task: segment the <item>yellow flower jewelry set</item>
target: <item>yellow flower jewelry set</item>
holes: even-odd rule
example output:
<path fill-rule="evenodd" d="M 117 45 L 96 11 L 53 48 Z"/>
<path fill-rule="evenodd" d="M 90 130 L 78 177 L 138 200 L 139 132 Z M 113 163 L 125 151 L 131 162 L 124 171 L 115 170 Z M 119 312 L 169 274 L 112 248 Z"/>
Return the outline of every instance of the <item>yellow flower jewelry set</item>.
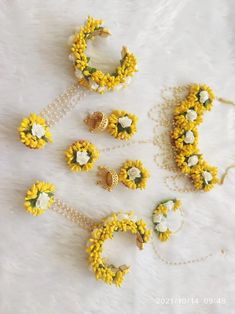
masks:
<path fill-rule="evenodd" d="M 81 139 L 76 141 L 69 146 L 65 152 L 66 163 L 72 172 L 91 171 L 99 158 L 101 152 L 110 151 L 134 144 L 143 144 L 150 143 L 159 148 L 159 152 L 155 155 L 155 161 L 158 166 L 170 171 L 179 171 L 190 178 L 195 190 L 208 191 L 212 189 L 216 183 L 223 183 L 224 179 L 228 172 L 234 165 L 229 166 L 221 180 L 219 180 L 216 167 L 208 165 L 198 147 L 198 127 L 202 122 L 204 113 L 211 110 L 216 97 L 211 89 L 206 85 L 193 84 L 185 87 L 172 88 L 173 96 L 172 100 L 163 95 L 165 103 L 160 112 L 158 110 L 156 118 L 154 107 L 149 113 L 150 118 L 158 125 L 169 128 L 164 134 L 155 133 L 153 139 L 130 141 L 116 147 L 97 150 L 95 145 L 88 141 Z M 111 73 L 104 73 L 90 64 L 90 59 L 86 54 L 87 42 L 97 36 L 105 37 L 110 35 L 110 31 L 102 26 L 103 22 L 88 16 L 87 22 L 69 37 L 70 52 L 69 59 L 73 65 L 76 82 L 37 115 L 33 113 L 23 119 L 18 130 L 21 142 L 30 149 L 42 149 L 47 143 L 52 141 L 51 127 L 76 106 L 80 99 L 91 91 L 101 94 L 126 87 L 137 70 L 137 64 L 135 56 L 126 47 L 122 47 L 120 65 Z M 35 216 L 43 214 L 49 208 L 63 215 L 91 233 L 87 246 L 88 262 L 96 278 L 108 284 L 113 284 L 119 287 L 122 283 L 129 267 L 125 265 L 117 266 L 109 263 L 102 255 L 105 240 L 112 239 L 115 232 L 128 232 L 135 235 L 138 248 L 142 249 L 145 243 L 149 242 L 151 233 L 144 220 L 136 220 L 132 212 L 124 213 L 113 213 L 100 221 L 96 221 L 68 206 L 61 201 L 55 198 L 55 188 L 54 184 L 37 181 L 26 193 L 24 206 L 27 212 Z M 109 113 L 95 111 L 87 116 L 84 121 L 90 132 L 97 133 L 106 131 L 117 140 L 128 141 L 136 134 L 138 118 L 135 114 L 120 110 L 115 110 Z M 117 172 L 113 169 L 106 166 L 98 166 L 97 175 L 98 179 L 97 183 L 106 190 L 113 191 L 119 183 L 132 190 L 145 189 L 150 176 L 148 171 L 140 160 L 126 160 Z M 165 242 L 181 229 L 184 222 L 182 218 L 181 202 L 175 198 L 171 198 L 158 203 L 152 214 L 153 229 L 160 241 Z M 171 189 L 182 192 L 189 191 L 187 182 L 185 187 L 181 187 L 175 182 L 178 175 L 173 178 L 173 189 L 169 182 L 169 176 L 166 180 L 167 186 Z M 209 256 L 185 262 L 176 263 L 165 260 L 154 247 L 155 252 L 162 261 L 168 264 L 178 265 L 206 260 Z M 176 216 L 181 220 L 176 228 L 172 222 Z M 234 103 L 220 98 L 216 99 L 222 102 Z M 166 116 L 170 110 L 172 119 Z"/>

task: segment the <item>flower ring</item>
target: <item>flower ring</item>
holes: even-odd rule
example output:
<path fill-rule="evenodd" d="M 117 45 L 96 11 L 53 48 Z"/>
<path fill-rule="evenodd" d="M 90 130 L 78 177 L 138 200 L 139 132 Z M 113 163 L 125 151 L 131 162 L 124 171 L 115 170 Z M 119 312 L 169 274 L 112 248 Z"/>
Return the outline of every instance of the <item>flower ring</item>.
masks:
<path fill-rule="evenodd" d="M 169 219 L 169 215 L 170 215 L 175 212 L 181 207 L 181 202 L 178 200 L 174 199 L 170 199 L 168 200 L 162 201 L 155 209 L 153 212 L 152 219 L 154 225 L 154 229 L 160 241 L 168 241 L 171 236 L 173 232 L 171 229 L 172 227 L 170 226 Z"/>
<path fill-rule="evenodd" d="M 42 117 L 38 115 L 34 114 L 29 114 L 31 115 L 23 119 L 18 130 L 19 132 L 21 142 L 31 149 L 39 149 L 43 147 L 44 147 L 47 142 L 52 142 L 52 136 L 49 127 L 46 122 L 46 120 Z"/>

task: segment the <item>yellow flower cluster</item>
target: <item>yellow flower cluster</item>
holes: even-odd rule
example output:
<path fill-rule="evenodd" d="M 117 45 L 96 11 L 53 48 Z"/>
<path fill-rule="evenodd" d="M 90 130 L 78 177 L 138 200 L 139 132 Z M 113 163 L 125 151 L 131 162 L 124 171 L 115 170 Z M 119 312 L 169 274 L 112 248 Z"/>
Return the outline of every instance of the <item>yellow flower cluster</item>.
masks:
<path fill-rule="evenodd" d="M 39 149 L 43 147 L 44 147 L 47 142 L 52 142 L 52 136 L 49 128 L 44 118 L 41 117 L 33 113 L 27 117 L 23 119 L 18 129 L 20 137 L 21 142 L 28 147 L 32 149 Z"/>
<path fill-rule="evenodd" d="M 111 113 L 109 117 L 108 132 L 113 136 L 118 139 L 123 140 L 129 140 L 137 131 L 137 124 L 138 118 L 136 115 L 129 113 L 125 111 L 116 110 Z"/>
<path fill-rule="evenodd" d="M 101 26 L 103 22 L 102 20 L 97 20 L 91 17 L 88 17 L 87 21 L 73 37 L 73 43 L 71 49 L 74 61 L 75 74 L 78 79 L 78 82 L 83 86 L 89 89 L 97 92 L 102 94 L 107 91 L 113 89 L 120 84 L 126 85 L 128 83 L 128 79 L 137 71 L 136 67 L 137 63 L 135 56 L 129 52 L 127 48 L 123 47 L 122 52 L 122 59 L 120 60 L 120 64 L 114 72 L 113 74 L 108 73 L 104 73 L 96 68 L 89 66 L 89 62 L 90 58 L 86 56 L 85 52 L 87 47 L 87 40 L 92 39 L 96 36 L 106 37 L 111 33 L 105 28 Z"/>
<path fill-rule="evenodd" d="M 49 208 L 50 208 L 54 201 L 55 186 L 53 184 L 44 182 L 42 181 L 36 181 L 36 182 L 27 192 L 25 198 L 25 202 L 24 204 L 26 211 L 30 213 L 35 216 L 38 216 L 42 214 Z"/>
<path fill-rule="evenodd" d="M 218 181 L 217 174 L 217 168 L 207 164 L 198 148 L 198 126 L 202 123 L 204 112 L 211 110 L 215 96 L 212 90 L 206 85 L 202 85 L 192 84 L 189 89 L 189 93 L 185 100 L 184 100 L 176 106 L 174 113 L 173 129 L 171 137 L 175 153 L 175 160 L 182 173 L 189 175 L 196 189 L 207 191 L 211 190 Z"/>
<path fill-rule="evenodd" d="M 142 220 L 136 221 L 136 222 L 131 218 L 133 213 L 124 214 L 120 213 L 118 214 L 113 214 L 105 219 L 103 221 L 97 228 L 93 230 L 87 246 L 88 260 L 91 267 L 95 275 L 97 280 L 102 280 L 109 285 L 114 284 L 118 287 L 120 287 L 124 279 L 125 275 L 129 271 L 129 267 L 125 265 L 118 267 L 108 264 L 106 260 L 102 256 L 104 242 L 109 239 L 112 239 L 114 232 L 129 232 L 136 235 L 137 242 L 141 242 L 142 245 L 150 240 L 151 231 L 147 229 L 146 223 Z"/>
<path fill-rule="evenodd" d="M 127 160 L 122 166 L 119 173 L 119 181 L 121 182 L 126 186 L 131 189 L 145 189 L 147 184 L 147 181 L 150 176 L 148 170 L 144 167 L 142 162 L 138 160 L 134 161 L 130 160 Z"/>
<path fill-rule="evenodd" d="M 177 211 L 181 206 L 181 201 L 176 199 L 171 199 L 169 200 L 165 200 L 163 201 L 159 204 L 158 205 L 153 212 L 152 219 L 154 225 L 154 229 L 158 236 L 159 240 L 163 242 L 169 240 L 172 234 L 172 231 L 165 225 L 163 220 L 167 217 L 169 210 Z"/>
<path fill-rule="evenodd" d="M 94 163 L 99 157 L 99 152 L 95 146 L 91 143 L 87 141 L 83 140 L 79 140 L 79 141 L 74 142 L 65 152 L 67 163 L 71 170 L 76 172 L 81 171 L 88 171 L 92 169 L 94 165 Z"/>

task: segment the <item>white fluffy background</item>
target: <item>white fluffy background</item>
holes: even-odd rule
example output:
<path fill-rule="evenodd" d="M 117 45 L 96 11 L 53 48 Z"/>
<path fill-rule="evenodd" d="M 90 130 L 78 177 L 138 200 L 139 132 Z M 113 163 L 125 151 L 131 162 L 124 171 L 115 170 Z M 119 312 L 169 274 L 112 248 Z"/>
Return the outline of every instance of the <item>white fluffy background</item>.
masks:
<path fill-rule="evenodd" d="M 219 186 L 207 194 L 193 193 L 181 195 L 169 191 L 163 183 L 165 172 L 157 168 L 153 161 L 154 148 L 150 145 L 132 147 L 102 155 L 98 163 L 117 167 L 127 158 L 140 158 L 151 171 L 151 178 L 146 191 L 130 191 L 120 185 L 113 193 L 108 193 L 95 185 L 95 171 L 85 174 L 71 174 L 64 163 L 63 151 L 74 139 L 83 138 L 91 140 L 100 148 L 115 144 L 114 140 L 107 135 L 90 135 L 81 121 L 88 111 L 100 109 L 108 112 L 113 109 L 121 108 L 135 112 L 140 116 L 139 130 L 136 139 L 152 137 L 153 124 L 147 116 L 148 109 L 159 102 L 159 92 L 162 87 L 193 82 L 204 82 L 210 85 L 218 96 L 235 98 L 235 69 L 234 64 L 235 48 L 235 4 L 233 0 L 150 0 L 146 1 L 128 0 L 85 0 L 40 1 L 0 0 L 0 61 L 1 77 L 0 92 L 1 114 L 1 146 L 0 163 L 1 167 L 0 266 L 0 314 L 82 314 L 99 313 L 103 314 L 188 313 L 235 313 L 235 272 L 234 244 L 235 234 L 235 214 L 234 195 L 235 171 L 231 173 L 223 187 Z M 87 233 L 57 214 L 50 212 L 37 219 L 26 214 L 23 209 L 23 199 L 25 191 L 38 178 L 56 183 L 58 197 L 95 218 L 99 218 L 113 211 L 135 209 L 138 214 L 148 220 L 156 203 L 164 197 L 181 197 L 184 204 L 186 219 L 185 229 L 168 243 L 158 245 L 162 254 L 174 260 L 187 259 L 205 255 L 211 252 L 216 254 L 206 262 L 177 267 L 164 265 L 154 253 L 152 245 L 146 245 L 144 252 L 137 252 L 133 239 L 124 235 L 107 246 L 107 253 L 117 263 L 128 263 L 133 267 L 121 290 L 96 281 L 87 268 L 84 246 L 88 237 Z M 113 34 L 109 39 L 97 39 L 91 52 L 97 63 L 103 68 L 114 68 L 119 60 L 121 46 L 125 43 L 139 58 L 139 71 L 130 87 L 124 91 L 103 95 L 89 95 L 62 121 L 53 129 L 54 143 L 39 151 L 30 151 L 18 142 L 16 130 L 22 117 L 32 112 L 39 112 L 49 102 L 73 82 L 71 66 L 67 58 L 68 52 L 66 42 L 74 27 L 82 24 L 89 14 L 98 18 L 103 18 Z M 202 128 L 200 145 L 210 163 L 218 166 L 221 172 L 235 160 L 235 107 L 216 104 L 212 112 L 206 115 Z M 159 298 L 198 298 L 199 304 L 188 303 L 184 305 L 173 304 L 159 305 Z M 202 299 L 207 298 L 226 298 L 226 304 L 207 305 Z M 220 255 L 221 248 L 226 252 Z"/>

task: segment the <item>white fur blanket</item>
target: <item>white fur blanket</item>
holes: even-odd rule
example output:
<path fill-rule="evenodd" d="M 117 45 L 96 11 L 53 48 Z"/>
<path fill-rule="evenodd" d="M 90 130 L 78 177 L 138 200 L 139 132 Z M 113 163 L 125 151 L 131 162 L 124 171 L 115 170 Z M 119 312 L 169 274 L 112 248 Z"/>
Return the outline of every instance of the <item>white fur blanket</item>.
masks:
<path fill-rule="evenodd" d="M 96 135 L 88 133 L 82 121 L 88 111 L 97 110 L 109 111 L 118 108 L 137 113 L 140 119 L 137 139 L 152 137 L 154 124 L 148 117 L 147 111 L 160 101 L 159 92 L 162 87 L 195 82 L 204 82 L 211 86 L 217 95 L 235 99 L 235 47 L 234 26 L 235 4 L 233 0 L 144 0 L 111 0 L 82 0 L 40 1 L 0 0 L 0 58 L 1 80 L 0 86 L 1 120 L 0 126 L 1 144 L 0 163 L 1 167 L 0 268 L 0 313 L 5 314 L 117 314 L 149 314 L 216 313 L 235 314 L 234 260 L 235 219 L 234 191 L 235 171 L 231 173 L 223 186 L 217 186 L 212 192 L 181 194 L 168 190 L 163 179 L 167 172 L 158 168 L 153 160 L 154 149 L 151 145 L 135 146 L 103 154 L 98 164 L 106 164 L 117 169 L 126 158 L 141 159 L 151 172 L 148 188 L 143 191 L 131 191 L 120 185 L 115 191 L 109 193 L 96 186 L 95 171 L 84 174 L 72 174 L 65 165 L 63 151 L 74 139 L 83 138 L 91 140 L 100 148 L 116 144 L 108 134 Z M 173 260 L 191 259 L 213 253 L 208 260 L 183 266 L 168 266 L 157 257 L 151 244 L 146 246 L 143 252 L 138 252 L 131 238 L 124 235 L 107 244 L 106 252 L 115 263 L 128 263 L 132 267 L 121 290 L 96 281 L 87 266 L 84 246 L 88 237 L 87 233 L 61 216 L 50 211 L 40 218 L 31 217 L 23 211 L 23 199 L 26 189 L 38 178 L 56 183 L 58 197 L 95 218 L 100 218 L 113 211 L 134 209 L 138 215 L 145 218 L 151 226 L 151 213 L 157 202 L 166 197 L 177 197 L 182 199 L 185 213 L 185 228 L 168 243 L 158 244 L 158 248 L 162 255 Z M 39 151 L 28 150 L 19 143 L 16 130 L 23 116 L 39 111 L 74 81 L 68 57 L 67 37 L 73 32 L 75 26 L 81 25 L 88 15 L 104 19 L 113 34 L 109 39 L 97 39 L 93 55 L 96 63 L 112 68 L 116 65 L 122 45 L 127 45 L 139 58 L 139 71 L 129 88 L 124 91 L 102 95 L 89 95 L 53 129 L 54 143 Z M 217 102 L 214 108 L 205 118 L 205 122 L 200 129 L 200 146 L 210 163 L 219 167 L 221 173 L 235 159 L 235 107 L 221 105 Z"/>

